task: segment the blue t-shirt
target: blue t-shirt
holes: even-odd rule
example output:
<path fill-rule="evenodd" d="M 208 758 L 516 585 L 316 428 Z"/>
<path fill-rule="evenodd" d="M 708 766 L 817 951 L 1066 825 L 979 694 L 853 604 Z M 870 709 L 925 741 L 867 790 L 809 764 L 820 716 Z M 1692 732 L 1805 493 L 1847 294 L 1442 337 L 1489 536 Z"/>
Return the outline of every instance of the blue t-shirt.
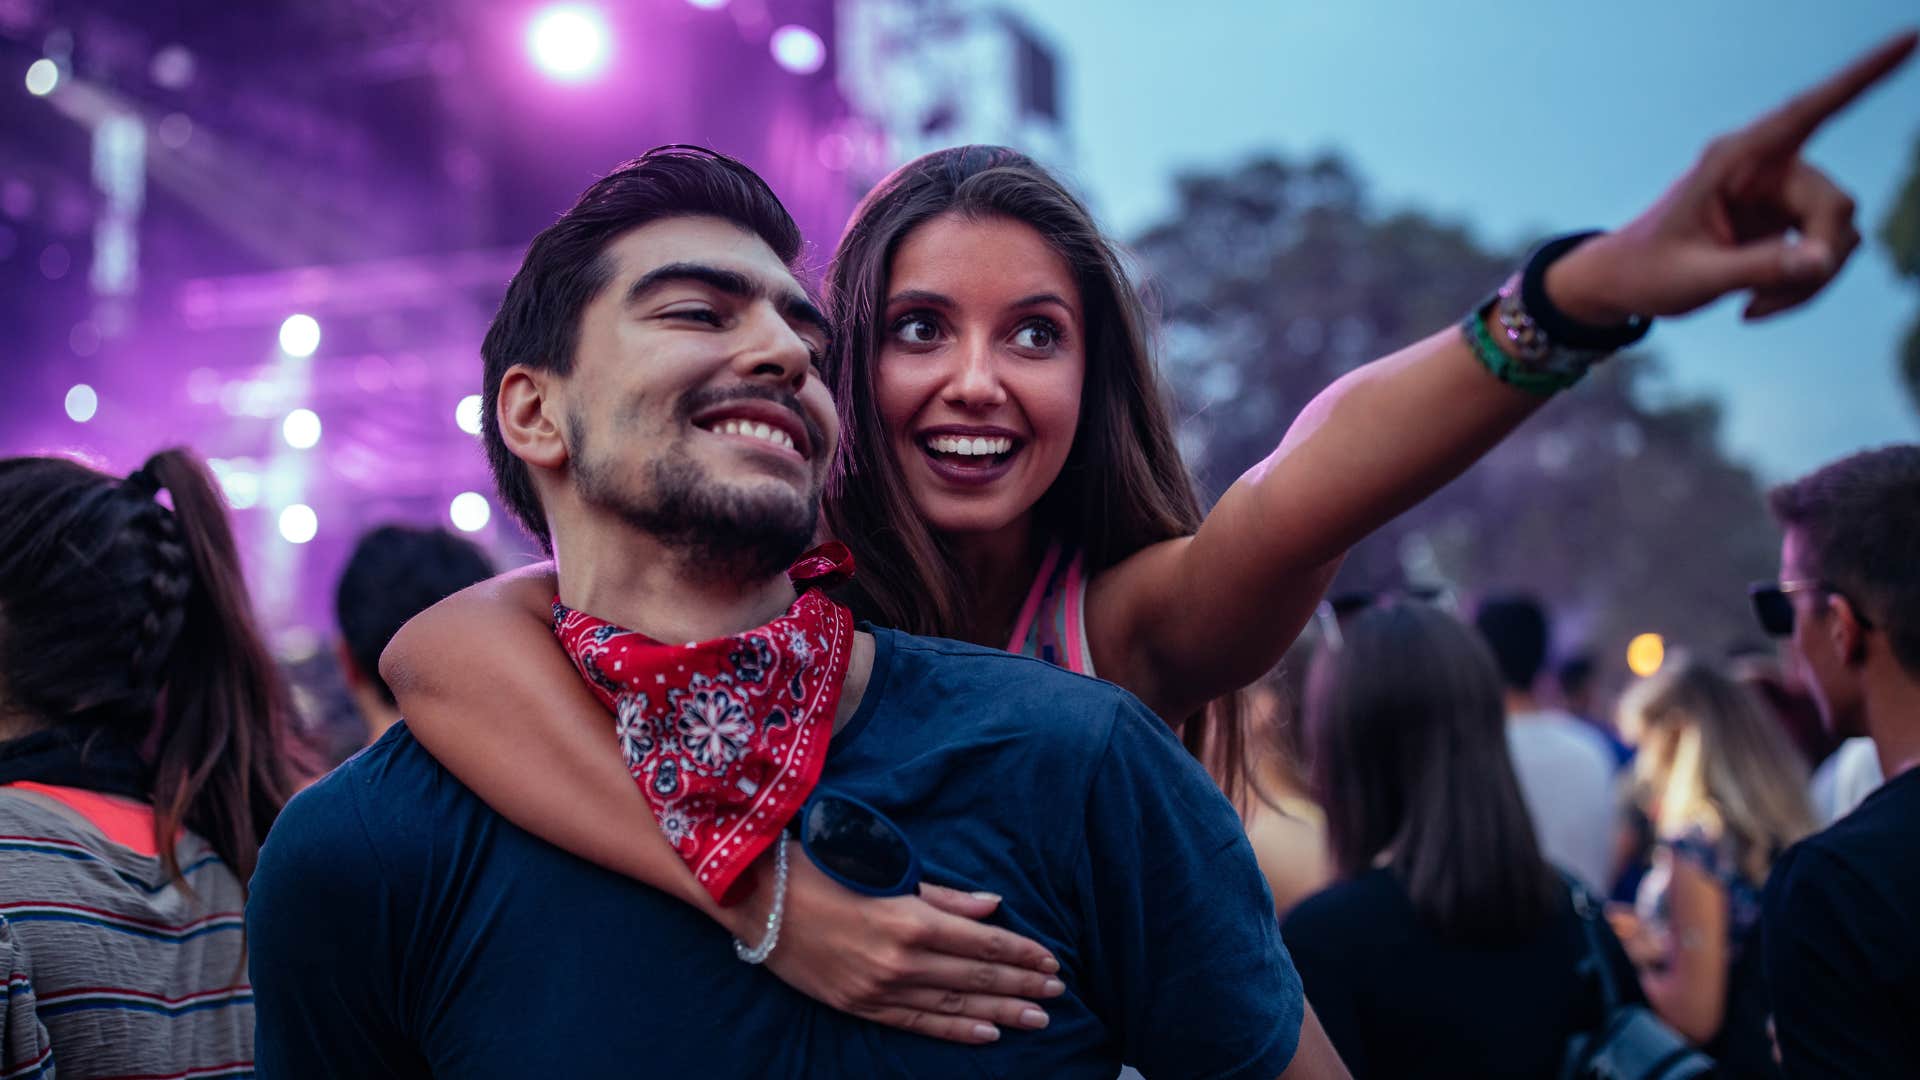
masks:
<path fill-rule="evenodd" d="M 1276 928 L 1270 897 L 1235 813 L 1160 721 L 1123 690 L 1033 660 L 968 645 L 875 629 L 876 658 L 864 701 L 834 742 L 821 782 L 881 809 L 910 835 L 930 882 L 1003 895 L 995 921 L 1054 950 L 1068 993 L 1045 1004 L 1053 1022 L 1041 1032 L 1006 1030 L 998 1044 L 967 1048 L 877 1026 L 818 1004 L 733 956 L 727 932 L 682 902 L 581 860 L 516 829 L 467 790 L 400 726 L 295 799 L 272 829 L 253 880 L 247 919 L 260 1077 L 939 1076 L 1112 1077 L 1124 1060 L 1152 1077 L 1277 1077 L 1293 1057 L 1303 1016 L 1302 988 Z"/>

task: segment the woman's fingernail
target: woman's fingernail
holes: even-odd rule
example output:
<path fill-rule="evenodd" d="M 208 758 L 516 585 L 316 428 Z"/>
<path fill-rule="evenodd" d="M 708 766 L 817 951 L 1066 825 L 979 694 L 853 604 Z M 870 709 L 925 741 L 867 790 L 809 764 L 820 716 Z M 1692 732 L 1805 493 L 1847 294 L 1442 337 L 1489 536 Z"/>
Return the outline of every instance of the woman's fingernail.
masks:
<path fill-rule="evenodd" d="M 1055 958 L 1049 956 L 1044 958 L 1040 965 L 1040 969 L 1045 973 L 1051 974 L 1060 971 L 1060 966 L 1058 962 Z"/>
<path fill-rule="evenodd" d="M 991 892 L 983 891 L 975 891 L 970 894 L 973 898 L 998 902 L 1004 899 L 999 895 Z"/>
<path fill-rule="evenodd" d="M 973 1029 L 974 1037 L 984 1041 L 996 1041 L 1000 1034 L 997 1027 L 986 1024 L 978 1024 Z"/>
<path fill-rule="evenodd" d="M 1063 993 L 1065 989 L 1064 983 L 1060 980 L 1056 979 L 1048 979 L 1043 986 L 1043 994 L 1049 996 L 1054 996 Z"/>
<path fill-rule="evenodd" d="M 1020 1015 L 1020 1021 L 1023 1026 L 1034 1029 L 1046 1028 L 1049 1022 L 1049 1016 L 1044 1012 L 1035 1008 L 1027 1008 Z"/>

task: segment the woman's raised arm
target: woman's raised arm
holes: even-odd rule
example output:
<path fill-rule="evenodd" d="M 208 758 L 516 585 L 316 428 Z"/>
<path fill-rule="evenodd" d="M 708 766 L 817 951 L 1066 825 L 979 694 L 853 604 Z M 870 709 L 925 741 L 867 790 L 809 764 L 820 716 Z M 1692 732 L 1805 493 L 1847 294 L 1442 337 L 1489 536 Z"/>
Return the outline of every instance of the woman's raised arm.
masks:
<path fill-rule="evenodd" d="M 1185 715 L 1210 698 L 1247 684 L 1275 662 L 1309 617 L 1337 561 L 1351 545 L 1463 472 L 1538 408 L 1545 398 L 1499 379 L 1457 328 L 1449 328 L 1343 376 L 1308 404 L 1273 454 L 1232 485 L 1194 536 L 1148 547 L 1093 581 L 1088 622 L 1099 667 L 1167 716 Z M 1548 266 L 1543 289 L 1547 304 L 1572 321 L 1594 328 L 1617 326 L 1632 318 L 1685 314 L 1730 293 L 1749 292 L 1748 319 L 1771 315 L 1807 301 L 1833 278 L 1858 243 L 1851 197 L 1801 157 L 1801 148 L 1816 128 L 1904 61 L 1917 41 L 1910 32 L 1880 46 L 1827 80 L 1740 130 L 1710 141 L 1695 164 L 1654 204 L 1625 227 L 1580 244 Z M 1519 351 L 1495 322 L 1488 343 L 1515 361 Z"/>

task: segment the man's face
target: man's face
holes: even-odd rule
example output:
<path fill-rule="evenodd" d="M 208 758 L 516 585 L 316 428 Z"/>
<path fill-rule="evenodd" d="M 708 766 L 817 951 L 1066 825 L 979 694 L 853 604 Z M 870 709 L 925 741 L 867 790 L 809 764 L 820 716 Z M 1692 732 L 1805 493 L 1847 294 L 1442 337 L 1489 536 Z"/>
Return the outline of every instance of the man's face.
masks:
<path fill-rule="evenodd" d="M 1834 639 L 1829 594 L 1811 588 L 1790 593 L 1787 598 L 1794 608 L 1794 626 L 1791 642 L 1804 680 L 1814 695 L 1828 729 L 1841 737 L 1866 734 L 1860 708 L 1859 675 Z M 1782 546 L 1780 581 L 1809 581 L 1818 578 L 1809 558 L 1807 540 L 1800 530 L 1788 528 Z"/>
<path fill-rule="evenodd" d="M 615 240 L 604 253 L 615 269 L 609 284 L 583 311 L 573 370 L 561 381 L 571 479 L 582 500 L 663 541 L 745 577 L 777 572 L 808 546 L 815 533 L 821 490 L 839 433 L 830 398 L 813 365 L 827 343 L 824 322 L 794 277 L 761 238 L 731 223 L 712 217 L 681 217 L 650 223 Z"/>

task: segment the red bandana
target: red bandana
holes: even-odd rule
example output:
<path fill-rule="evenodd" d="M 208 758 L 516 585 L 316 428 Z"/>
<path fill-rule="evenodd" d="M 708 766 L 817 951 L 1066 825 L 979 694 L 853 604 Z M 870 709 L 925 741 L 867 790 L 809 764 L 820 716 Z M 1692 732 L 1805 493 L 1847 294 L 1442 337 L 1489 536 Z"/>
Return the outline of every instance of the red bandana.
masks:
<path fill-rule="evenodd" d="M 664 834 L 716 901 L 728 905 L 743 897 L 731 894 L 738 877 L 778 835 L 813 790 L 821 772 L 850 659 L 854 630 L 851 612 L 827 598 L 822 590 L 852 575 L 852 555 L 843 545 L 831 542 L 805 554 L 787 573 L 801 594 L 785 616 L 742 634 L 700 643 L 670 646 L 554 602 L 555 633 L 598 698 L 617 715 L 616 728 L 628 769 L 652 807 Z"/>

